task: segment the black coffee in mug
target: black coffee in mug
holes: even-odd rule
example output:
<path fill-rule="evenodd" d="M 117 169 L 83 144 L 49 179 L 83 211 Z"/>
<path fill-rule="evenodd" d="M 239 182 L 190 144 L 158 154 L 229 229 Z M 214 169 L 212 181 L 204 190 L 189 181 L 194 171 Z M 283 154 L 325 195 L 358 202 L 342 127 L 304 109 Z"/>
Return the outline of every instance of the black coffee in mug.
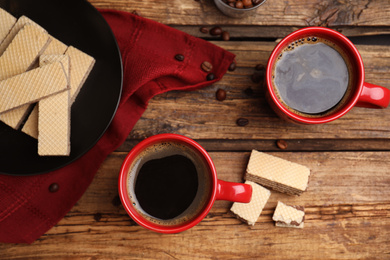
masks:
<path fill-rule="evenodd" d="M 346 54 L 334 43 L 322 38 L 314 37 L 306 37 L 290 43 L 282 52 L 279 56 L 273 69 L 273 85 L 279 98 L 287 107 L 295 112 L 307 115 L 323 115 L 333 110 L 341 103 L 347 92 L 352 84 L 352 78 L 351 71 Z"/>
<path fill-rule="evenodd" d="M 211 193 L 211 175 L 205 161 L 198 152 L 188 147 L 184 144 L 172 142 L 164 142 L 155 144 L 145 149 L 136 159 L 129 170 L 128 184 L 129 197 L 137 211 L 151 222 L 163 225 L 174 225 L 181 224 L 197 216 L 204 208 L 208 200 Z"/>

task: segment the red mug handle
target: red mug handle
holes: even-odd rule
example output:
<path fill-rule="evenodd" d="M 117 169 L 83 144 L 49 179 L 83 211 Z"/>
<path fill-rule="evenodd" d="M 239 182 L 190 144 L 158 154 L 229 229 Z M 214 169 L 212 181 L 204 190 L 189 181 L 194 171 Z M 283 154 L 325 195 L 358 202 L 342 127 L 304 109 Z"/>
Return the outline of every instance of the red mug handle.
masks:
<path fill-rule="evenodd" d="M 216 200 L 225 200 L 235 202 L 247 203 L 251 201 L 252 193 L 252 186 L 248 185 L 249 184 L 240 183 L 228 182 L 220 180 L 217 180 L 217 187 Z"/>
<path fill-rule="evenodd" d="M 385 108 L 389 105 L 390 99 L 390 90 L 384 87 L 364 82 L 363 85 L 363 89 L 361 94 L 356 104 L 356 106 L 360 107 L 371 108 Z"/>

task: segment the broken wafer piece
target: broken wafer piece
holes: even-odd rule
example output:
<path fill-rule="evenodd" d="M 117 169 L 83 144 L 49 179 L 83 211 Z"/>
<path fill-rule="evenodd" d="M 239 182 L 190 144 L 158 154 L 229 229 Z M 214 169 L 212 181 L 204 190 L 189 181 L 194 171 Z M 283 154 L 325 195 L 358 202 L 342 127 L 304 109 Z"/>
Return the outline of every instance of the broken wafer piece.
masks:
<path fill-rule="evenodd" d="M 71 103 L 74 102 L 78 94 L 84 83 L 91 71 L 95 63 L 95 59 L 87 54 L 83 52 L 72 46 L 69 46 L 65 53 L 67 55 L 69 55 L 71 62 L 70 84 L 71 86 Z"/>
<path fill-rule="evenodd" d="M 277 206 L 273 215 L 273 220 L 275 221 L 275 225 L 281 227 L 303 228 L 304 226 L 304 217 L 305 219 L 304 207 L 300 206 L 293 206 L 287 205 L 279 201 L 278 202 Z"/>
<path fill-rule="evenodd" d="M 13 27 L 17 20 L 15 17 L 6 11 L 4 9 L 0 8 L 0 44 L 1 44 L 10 31 L 12 27 Z"/>
<path fill-rule="evenodd" d="M 35 102 L 43 98 L 65 90 L 68 88 L 68 81 L 62 65 L 59 61 L 41 68 L 38 68 L 7 79 L 0 82 L 0 113 L 3 113 L 11 109 L 27 104 Z"/>
<path fill-rule="evenodd" d="M 253 150 L 252 151 L 246 171 L 245 179 L 252 181 L 277 191 L 292 195 L 299 195 L 307 189 L 310 173 L 310 169 L 302 165 L 285 160 L 274 156 Z"/>
<path fill-rule="evenodd" d="M 251 185 L 253 190 L 252 195 L 251 201 L 248 203 L 244 203 L 234 202 L 230 210 L 235 214 L 237 218 L 245 222 L 249 225 L 255 225 L 255 224 L 271 194 L 269 190 L 255 183 L 250 181 L 246 181 L 245 183 Z"/>

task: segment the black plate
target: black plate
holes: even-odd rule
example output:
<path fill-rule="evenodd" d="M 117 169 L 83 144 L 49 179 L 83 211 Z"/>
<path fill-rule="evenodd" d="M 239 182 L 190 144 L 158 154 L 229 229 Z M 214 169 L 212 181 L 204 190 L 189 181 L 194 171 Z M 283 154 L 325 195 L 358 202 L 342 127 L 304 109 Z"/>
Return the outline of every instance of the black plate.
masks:
<path fill-rule="evenodd" d="M 31 175 L 45 173 L 62 167 L 74 161 L 88 151 L 101 137 L 110 123 L 117 109 L 122 89 L 122 64 L 118 45 L 110 28 L 99 12 L 90 4 L 84 0 L 0 0 L 0 7 L 12 14 L 17 18 L 24 15 L 35 21 L 43 27 L 54 37 L 68 45 L 72 45 L 97 59 L 95 65 L 72 107 L 71 120 L 71 156 L 40 157 L 37 153 L 37 140 L 0 122 L 0 173 L 12 175 Z"/>

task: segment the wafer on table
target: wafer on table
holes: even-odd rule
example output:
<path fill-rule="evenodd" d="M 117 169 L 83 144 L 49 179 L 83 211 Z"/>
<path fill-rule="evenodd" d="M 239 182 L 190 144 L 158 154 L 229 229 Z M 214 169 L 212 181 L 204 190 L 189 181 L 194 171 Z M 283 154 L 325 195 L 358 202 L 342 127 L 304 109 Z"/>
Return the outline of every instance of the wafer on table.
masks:
<path fill-rule="evenodd" d="M 285 160 L 274 156 L 253 150 L 252 151 L 246 171 L 245 179 L 252 181 L 281 192 L 291 195 L 299 195 L 307 189 L 310 173 L 310 169 L 302 165 Z"/>
<path fill-rule="evenodd" d="M 59 61 L 55 63 L 23 73 L 7 79 L 0 82 L 0 114 L 14 108 L 27 104 L 35 102 L 43 98 L 68 89 L 68 81 L 62 65 Z"/>
<path fill-rule="evenodd" d="M 304 226 L 304 217 L 305 219 L 304 207 L 300 206 L 293 206 L 287 205 L 279 201 L 278 202 L 277 206 L 273 215 L 273 220 L 275 221 L 275 225 L 281 227 L 303 228 Z"/>
<path fill-rule="evenodd" d="M 17 20 L 17 19 L 6 11 L 4 9 L 0 8 L 0 44 L 1 44 L 10 31 L 12 27 L 13 27 Z"/>
<path fill-rule="evenodd" d="M 255 225 L 255 224 L 271 194 L 269 190 L 255 183 L 250 181 L 244 182 L 252 186 L 252 197 L 250 203 L 244 203 L 234 202 L 230 210 L 235 214 L 237 218 L 245 222 L 249 225 Z"/>

